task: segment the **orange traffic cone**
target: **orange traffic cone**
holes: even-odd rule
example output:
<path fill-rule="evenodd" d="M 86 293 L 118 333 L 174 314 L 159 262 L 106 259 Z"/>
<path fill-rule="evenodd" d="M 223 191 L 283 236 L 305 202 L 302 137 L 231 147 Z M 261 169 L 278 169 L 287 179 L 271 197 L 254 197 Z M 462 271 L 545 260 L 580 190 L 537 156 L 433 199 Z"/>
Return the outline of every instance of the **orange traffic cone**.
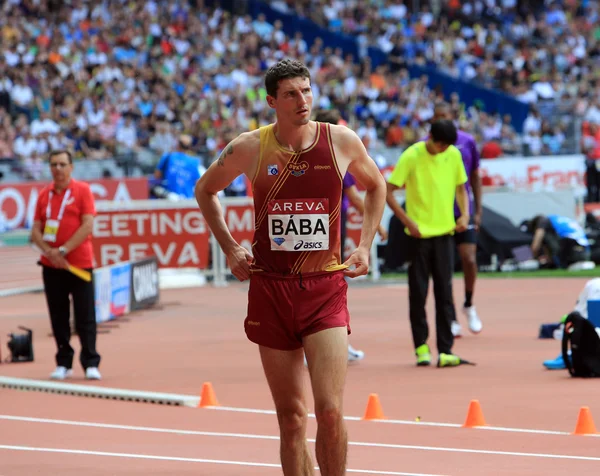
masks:
<path fill-rule="evenodd" d="M 478 400 L 471 400 L 468 410 L 466 420 L 462 427 L 468 428 L 472 428 L 480 426 L 485 426 L 486 424 L 480 404 Z"/>
<path fill-rule="evenodd" d="M 378 420 L 385 419 L 385 417 L 377 394 L 370 394 L 369 397 L 364 416 L 363 415 L 363 420 Z"/>
<path fill-rule="evenodd" d="M 217 406 L 219 405 L 213 388 L 211 382 L 205 382 L 203 385 L 200 402 L 199 403 L 199 407 L 204 407 Z"/>
<path fill-rule="evenodd" d="M 588 406 L 584 406 L 580 408 L 580 409 L 575 429 L 573 433 L 575 435 L 581 435 L 596 434 L 597 432 L 590 410 Z"/>

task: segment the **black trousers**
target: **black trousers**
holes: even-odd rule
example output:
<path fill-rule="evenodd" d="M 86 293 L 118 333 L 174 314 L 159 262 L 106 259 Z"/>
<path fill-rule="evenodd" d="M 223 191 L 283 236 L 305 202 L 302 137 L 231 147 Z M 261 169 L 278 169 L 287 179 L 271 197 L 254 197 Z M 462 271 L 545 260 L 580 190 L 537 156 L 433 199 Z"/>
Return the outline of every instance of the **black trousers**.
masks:
<path fill-rule="evenodd" d="M 71 331 L 70 324 L 71 297 L 73 301 L 75 326 L 81 345 L 80 362 L 84 369 L 91 367 L 98 367 L 101 359 L 96 350 L 97 327 L 96 323 L 93 279 L 89 284 L 66 270 L 43 266 L 42 273 L 45 293 L 54 337 L 57 345 L 56 364 L 71 369 L 73 364 L 74 350 L 70 344 Z"/>
<path fill-rule="evenodd" d="M 429 330 L 425 308 L 429 285 L 430 276 L 433 278 L 436 316 L 437 349 L 439 353 L 451 353 L 454 340 L 451 330 L 451 322 L 456 319 L 452 290 L 452 282 L 454 263 L 454 240 L 451 234 L 427 239 L 409 238 L 410 246 L 410 264 L 408 270 L 409 296 L 409 314 L 415 349 L 427 342 L 429 335 Z"/>

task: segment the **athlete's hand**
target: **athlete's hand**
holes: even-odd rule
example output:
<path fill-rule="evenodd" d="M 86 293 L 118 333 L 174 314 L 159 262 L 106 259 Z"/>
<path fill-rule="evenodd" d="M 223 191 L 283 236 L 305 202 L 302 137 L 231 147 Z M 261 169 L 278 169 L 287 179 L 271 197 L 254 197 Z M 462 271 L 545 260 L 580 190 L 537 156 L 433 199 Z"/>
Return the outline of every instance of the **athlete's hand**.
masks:
<path fill-rule="evenodd" d="M 368 274 L 369 266 L 369 251 L 359 247 L 355 250 L 345 262 L 344 264 L 348 266 L 344 271 L 345 276 L 352 278 Z M 349 269 L 353 266 L 355 266 L 355 269 Z"/>
<path fill-rule="evenodd" d="M 482 217 L 481 213 L 476 213 L 474 216 L 474 221 L 475 229 L 477 232 L 479 231 L 482 219 Z"/>
<path fill-rule="evenodd" d="M 227 254 L 227 260 L 232 273 L 240 282 L 249 279 L 250 273 L 250 265 L 253 259 L 253 258 L 245 248 L 239 245 L 234 250 Z"/>
<path fill-rule="evenodd" d="M 455 230 L 458 232 L 463 232 L 467 230 L 469 225 L 469 216 L 461 215 L 456 222 Z"/>
<path fill-rule="evenodd" d="M 421 234 L 417 224 L 412 220 L 409 220 L 405 227 L 407 227 L 411 237 L 417 238 L 421 238 Z"/>

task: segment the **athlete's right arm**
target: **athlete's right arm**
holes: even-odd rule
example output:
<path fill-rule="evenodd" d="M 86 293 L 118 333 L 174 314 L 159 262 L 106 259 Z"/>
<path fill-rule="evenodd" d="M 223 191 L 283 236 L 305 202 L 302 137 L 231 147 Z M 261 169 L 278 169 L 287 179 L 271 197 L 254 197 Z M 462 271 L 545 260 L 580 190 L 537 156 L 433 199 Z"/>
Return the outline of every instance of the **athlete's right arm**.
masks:
<path fill-rule="evenodd" d="M 227 257 L 230 268 L 235 277 L 241 281 L 249 279 L 249 267 L 252 257 L 247 250 L 235 241 L 227 227 L 221 205 L 216 194 L 223 190 L 236 178 L 243 173 L 249 177 L 253 177 L 259 150 L 259 137 L 256 131 L 247 133 L 243 133 L 227 145 L 218 158 L 207 170 L 196 183 L 195 190 L 195 196 L 204 218 L 221 248 Z"/>

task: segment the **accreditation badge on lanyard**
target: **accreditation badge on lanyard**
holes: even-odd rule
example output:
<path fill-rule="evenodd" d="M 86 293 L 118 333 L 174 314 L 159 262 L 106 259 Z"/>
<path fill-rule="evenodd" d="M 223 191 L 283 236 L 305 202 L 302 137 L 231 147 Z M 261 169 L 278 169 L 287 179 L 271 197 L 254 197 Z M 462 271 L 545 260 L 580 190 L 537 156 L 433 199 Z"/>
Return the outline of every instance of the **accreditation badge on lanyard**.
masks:
<path fill-rule="evenodd" d="M 66 206 L 71 194 L 71 189 L 68 189 L 65 194 L 63 198 L 57 218 L 58 219 L 51 219 L 51 204 L 53 197 L 53 193 L 54 192 L 50 191 L 48 201 L 46 213 L 46 221 L 43 234 L 43 240 L 46 242 L 52 243 L 56 242 L 58 229 L 61 221 L 63 217 Z"/>

